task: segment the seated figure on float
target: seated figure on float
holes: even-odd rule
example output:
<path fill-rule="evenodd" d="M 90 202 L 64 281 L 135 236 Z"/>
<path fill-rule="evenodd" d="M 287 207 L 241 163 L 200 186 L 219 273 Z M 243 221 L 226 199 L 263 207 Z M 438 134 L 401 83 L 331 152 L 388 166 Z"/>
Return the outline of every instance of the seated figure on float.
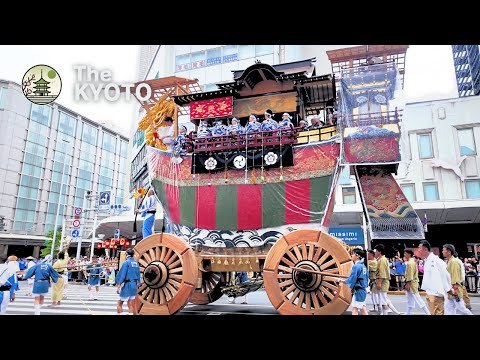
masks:
<path fill-rule="evenodd" d="M 310 130 L 319 129 L 324 125 L 323 121 L 321 121 L 320 117 L 317 115 L 316 115 L 312 117 L 311 121 L 311 125 L 308 129 Z"/>
<path fill-rule="evenodd" d="M 283 112 L 282 119 L 279 123 L 279 127 L 282 129 L 293 129 L 294 127 L 293 123 L 291 122 L 291 118 L 290 114 L 286 113 L 284 113 Z"/>
<path fill-rule="evenodd" d="M 245 128 L 242 126 L 241 125 L 237 118 L 234 117 L 231 121 L 231 123 L 228 127 L 227 130 L 227 134 L 229 135 L 233 135 L 242 134 L 245 132 Z"/>
<path fill-rule="evenodd" d="M 270 109 L 267 109 L 264 114 L 265 115 L 265 119 L 262 123 L 261 126 L 261 130 L 264 131 L 270 131 L 275 130 L 279 128 L 279 124 L 272 118 L 273 113 L 272 112 Z"/>
<path fill-rule="evenodd" d="M 179 133 L 174 143 L 174 154 L 177 156 L 183 156 L 186 154 L 186 150 L 185 146 L 186 140 L 187 130 L 186 126 L 180 124 L 179 129 Z"/>
<path fill-rule="evenodd" d="M 213 136 L 220 136 L 227 135 L 227 126 L 224 125 L 221 119 L 216 119 L 215 122 L 214 126 L 211 128 L 211 132 Z"/>
<path fill-rule="evenodd" d="M 261 131 L 261 125 L 257 120 L 256 116 L 252 114 L 253 115 L 250 115 L 248 122 L 245 128 L 245 131 L 246 133 L 255 132 Z"/>
<path fill-rule="evenodd" d="M 199 138 L 203 138 L 208 137 L 212 135 L 211 130 L 208 126 L 208 123 L 205 121 L 200 121 L 199 127 L 197 133 L 197 137 Z"/>
<path fill-rule="evenodd" d="M 301 131 L 307 131 L 309 127 L 308 122 L 309 121 L 304 120 L 300 120 L 299 122 L 299 126 Z"/>
<path fill-rule="evenodd" d="M 158 130 L 159 139 L 167 146 L 167 151 L 172 152 L 173 152 L 173 145 L 175 140 L 174 135 L 174 126 L 173 124 L 174 120 L 170 117 L 166 117 L 164 120 L 165 126 L 160 127 Z"/>

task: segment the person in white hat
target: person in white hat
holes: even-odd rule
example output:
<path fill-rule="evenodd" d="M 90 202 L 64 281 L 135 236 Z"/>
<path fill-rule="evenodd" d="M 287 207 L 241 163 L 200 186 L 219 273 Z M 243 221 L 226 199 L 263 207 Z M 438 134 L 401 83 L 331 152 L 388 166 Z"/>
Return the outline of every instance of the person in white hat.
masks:
<path fill-rule="evenodd" d="M 283 113 L 282 118 L 282 119 L 279 123 L 279 127 L 282 129 L 293 129 L 294 127 L 294 126 L 291 121 L 292 116 L 291 118 L 290 114 L 286 113 Z"/>
<path fill-rule="evenodd" d="M 35 276 L 33 276 L 27 280 L 28 285 L 29 289 L 27 294 L 25 295 L 29 296 L 32 296 L 32 292 L 34 281 Z M 35 260 L 32 256 L 30 256 L 25 259 L 28 261 L 27 266 L 27 271 L 31 268 L 36 265 Z"/>

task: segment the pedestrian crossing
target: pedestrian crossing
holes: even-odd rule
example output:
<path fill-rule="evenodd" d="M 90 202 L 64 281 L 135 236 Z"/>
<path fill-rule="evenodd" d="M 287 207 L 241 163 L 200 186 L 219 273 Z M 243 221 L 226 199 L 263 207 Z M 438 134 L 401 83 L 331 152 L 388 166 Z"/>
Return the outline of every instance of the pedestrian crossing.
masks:
<path fill-rule="evenodd" d="M 118 295 L 116 292 L 116 287 L 101 286 L 98 296 L 98 300 L 89 300 L 89 293 L 87 285 L 69 284 L 65 294 L 66 298 L 61 301 L 61 305 L 51 308 L 47 307 L 51 304 L 51 289 L 45 299 L 44 304 L 41 309 L 41 315 L 116 315 L 116 307 L 118 299 Z M 26 281 L 20 281 L 20 290 L 16 293 L 16 297 L 15 301 L 9 303 L 6 314 L 9 315 L 34 315 L 34 296 L 26 296 L 29 290 Z M 124 312 L 128 312 L 128 308 L 125 302 L 123 306 Z"/>

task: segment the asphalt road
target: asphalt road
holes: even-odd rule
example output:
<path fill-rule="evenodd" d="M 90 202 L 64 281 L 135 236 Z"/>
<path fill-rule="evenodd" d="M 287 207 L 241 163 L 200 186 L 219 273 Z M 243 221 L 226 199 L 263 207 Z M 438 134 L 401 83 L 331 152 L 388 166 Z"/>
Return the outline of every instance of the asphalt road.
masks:
<path fill-rule="evenodd" d="M 116 304 L 118 297 L 115 287 L 110 287 L 102 286 L 97 301 L 89 301 L 89 293 L 86 285 L 70 284 L 67 295 L 67 299 L 62 301 L 61 307 L 51 308 L 45 306 L 51 303 L 50 294 L 46 296 L 45 305 L 42 309 L 42 315 L 116 315 Z M 235 304 L 229 303 L 225 295 L 214 303 L 206 305 L 196 305 L 188 303 L 183 310 L 179 312 L 179 315 L 278 315 L 277 311 L 272 306 L 265 291 L 262 289 L 258 291 L 248 294 L 248 304 L 240 304 L 238 298 Z M 20 315 L 33 315 L 33 298 L 26 295 L 27 289 L 27 285 L 25 281 L 20 281 L 21 290 L 17 293 L 15 301 L 8 306 L 7 314 Z M 397 309 L 401 312 L 406 312 L 406 299 L 405 295 L 398 295 L 390 294 L 389 297 Z M 480 296 L 470 296 L 474 315 L 480 315 Z M 369 295 L 367 301 L 368 308 L 371 309 L 372 305 Z M 420 309 L 416 309 L 413 314 L 424 315 Z M 351 314 L 350 309 L 343 314 L 347 315 Z M 124 311 L 126 311 L 126 305 L 124 305 Z M 375 315 L 372 311 L 370 314 Z"/>

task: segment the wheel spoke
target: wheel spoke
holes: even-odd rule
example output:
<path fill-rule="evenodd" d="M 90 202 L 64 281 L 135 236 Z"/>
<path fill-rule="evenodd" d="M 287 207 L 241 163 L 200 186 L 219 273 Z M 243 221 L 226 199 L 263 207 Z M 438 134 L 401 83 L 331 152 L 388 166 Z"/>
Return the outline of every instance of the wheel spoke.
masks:
<path fill-rule="evenodd" d="M 300 250 L 299 250 L 297 245 L 293 246 L 293 249 L 295 254 L 298 259 L 298 260 L 302 260 L 303 258 L 301 254 Z"/>
<path fill-rule="evenodd" d="M 165 257 L 167 250 L 168 249 L 164 246 L 162 246 L 161 249 L 160 261 L 163 261 Z"/>
<path fill-rule="evenodd" d="M 299 262 L 299 258 L 298 260 L 294 254 L 293 254 L 291 249 L 287 251 L 286 250 L 286 254 L 294 263 L 298 263 Z"/>
<path fill-rule="evenodd" d="M 320 259 L 316 262 L 319 266 L 323 264 L 330 255 L 328 252 L 325 252 Z"/>
<path fill-rule="evenodd" d="M 323 281 L 322 284 L 323 286 L 332 290 L 336 292 L 338 292 L 338 287 L 326 281 Z"/>
<path fill-rule="evenodd" d="M 292 269 L 281 265 L 278 265 L 278 269 L 289 273 L 292 273 Z"/>
<path fill-rule="evenodd" d="M 179 289 L 181 284 L 181 283 L 171 278 L 169 278 L 168 283 L 169 283 L 177 289 Z"/>
<path fill-rule="evenodd" d="M 180 268 L 177 268 L 169 270 L 169 272 L 170 274 L 175 273 L 181 273 L 183 272 L 183 268 L 182 267 L 178 267 Z"/>
<path fill-rule="evenodd" d="M 304 301 L 305 296 L 305 292 L 301 291 L 299 297 L 299 299 L 297 304 L 301 309 Z"/>
<path fill-rule="evenodd" d="M 295 264 L 289 260 L 284 256 L 285 257 L 282 257 L 281 261 L 288 265 L 288 266 L 293 267 L 295 266 Z"/>
<path fill-rule="evenodd" d="M 167 301 L 166 297 L 163 291 L 163 289 L 158 289 L 159 291 L 160 300 L 160 304 L 165 304 Z"/>
<path fill-rule="evenodd" d="M 178 266 L 181 265 L 181 260 L 179 257 L 179 259 L 174 262 L 174 263 L 170 265 L 170 269 L 174 269 Z"/>
<path fill-rule="evenodd" d="M 316 295 L 320 300 L 322 302 L 323 306 L 326 306 L 328 303 L 327 299 L 325 298 L 320 290 L 317 290 Z"/>
<path fill-rule="evenodd" d="M 324 286 L 320 286 L 320 290 L 331 300 L 336 296 L 332 294 L 324 287 Z"/>
<path fill-rule="evenodd" d="M 288 293 L 289 294 L 296 289 L 296 286 L 297 285 L 293 284 L 290 286 L 282 293 L 284 297 L 287 297 Z"/>
<path fill-rule="evenodd" d="M 301 244 L 302 253 L 302 257 L 303 259 L 307 259 L 308 257 L 307 248 L 306 244 Z"/>
<path fill-rule="evenodd" d="M 141 296 L 142 299 L 145 300 L 146 300 L 146 299 L 149 294 L 151 290 L 151 288 L 148 288 L 147 286 L 147 288 L 143 293 Z"/>
<path fill-rule="evenodd" d="M 292 278 L 292 274 L 288 273 L 284 274 L 279 274 L 277 277 L 280 279 L 290 279 Z"/>
<path fill-rule="evenodd" d="M 319 245 L 312 259 L 313 262 L 317 263 L 317 262 L 320 257 L 322 251 L 322 247 L 320 246 Z"/>
<path fill-rule="evenodd" d="M 332 259 L 325 263 L 320 266 L 320 268 L 322 271 L 327 268 L 335 264 L 336 262 L 336 261 L 333 257 Z"/>
<path fill-rule="evenodd" d="M 306 310 L 310 310 L 311 308 L 311 294 L 312 293 L 308 292 L 305 294 L 306 306 Z"/>
<path fill-rule="evenodd" d="M 177 280 L 182 281 L 183 277 L 182 275 L 174 274 L 170 273 L 172 272 L 170 270 L 169 278 Z"/>
<path fill-rule="evenodd" d="M 137 261 L 142 265 L 142 266 L 147 267 L 149 263 L 149 261 L 148 263 L 145 259 L 141 258 Z"/>
<path fill-rule="evenodd" d="M 166 298 L 166 302 L 170 301 L 172 298 L 172 296 L 170 292 L 169 292 L 167 288 L 163 287 L 162 289 L 161 287 L 161 291 L 163 291 L 163 294 L 164 292 Z"/>
<path fill-rule="evenodd" d="M 301 293 L 300 289 L 297 288 L 294 292 L 290 299 L 289 298 L 289 302 L 293 304 L 295 300 L 299 295 Z"/>
<path fill-rule="evenodd" d="M 170 247 L 167 251 L 167 252 L 163 260 L 164 263 L 166 263 L 172 255 L 174 253 L 172 249 Z"/>
<path fill-rule="evenodd" d="M 152 261 L 152 260 L 148 253 L 146 251 L 143 255 L 143 256 L 147 262 L 147 264 L 151 263 Z"/>
<path fill-rule="evenodd" d="M 178 254 L 175 253 L 174 255 L 170 257 L 170 258 L 166 263 L 167 267 L 171 267 L 170 264 L 172 264 L 175 260 L 179 259 L 179 258 Z"/>
<path fill-rule="evenodd" d="M 156 260 L 160 260 L 161 250 L 160 252 L 160 247 L 156 246 L 155 249 L 155 258 Z"/>
<path fill-rule="evenodd" d="M 155 256 L 155 252 L 153 248 L 150 248 L 149 251 L 150 259 L 151 257 L 152 261 L 156 260 L 157 258 Z"/>
<path fill-rule="evenodd" d="M 175 296 L 176 292 L 177 294 L 177 289 L 176 289 L 169 283 L 167 283 L 166 286 L 167 289 L 171 292 L 172 296 Z"/>
<path fill-rule="evenodd" d="M 289 286 L 293 284 L 293 280 L 291 279 L 285 281 L 284 282 L 280 282 L 279 285 L 281 288 Z"/>
<path fill-rule="evenodd" d="M 309 244 L 308 250 L 308 254 L 307 256 L 308 260 L 312 260 L 313 258 L 315 247 L 313 244 Z"/>
<path fill-rule="evenodd" d="M 314 304 L 314 308 L 316 309 L 320 309 L 321 307 L 321 306 L 318 300 L 317 295 L 316 297 L 314 293 L 311 293 L 312 300 Z"/>

